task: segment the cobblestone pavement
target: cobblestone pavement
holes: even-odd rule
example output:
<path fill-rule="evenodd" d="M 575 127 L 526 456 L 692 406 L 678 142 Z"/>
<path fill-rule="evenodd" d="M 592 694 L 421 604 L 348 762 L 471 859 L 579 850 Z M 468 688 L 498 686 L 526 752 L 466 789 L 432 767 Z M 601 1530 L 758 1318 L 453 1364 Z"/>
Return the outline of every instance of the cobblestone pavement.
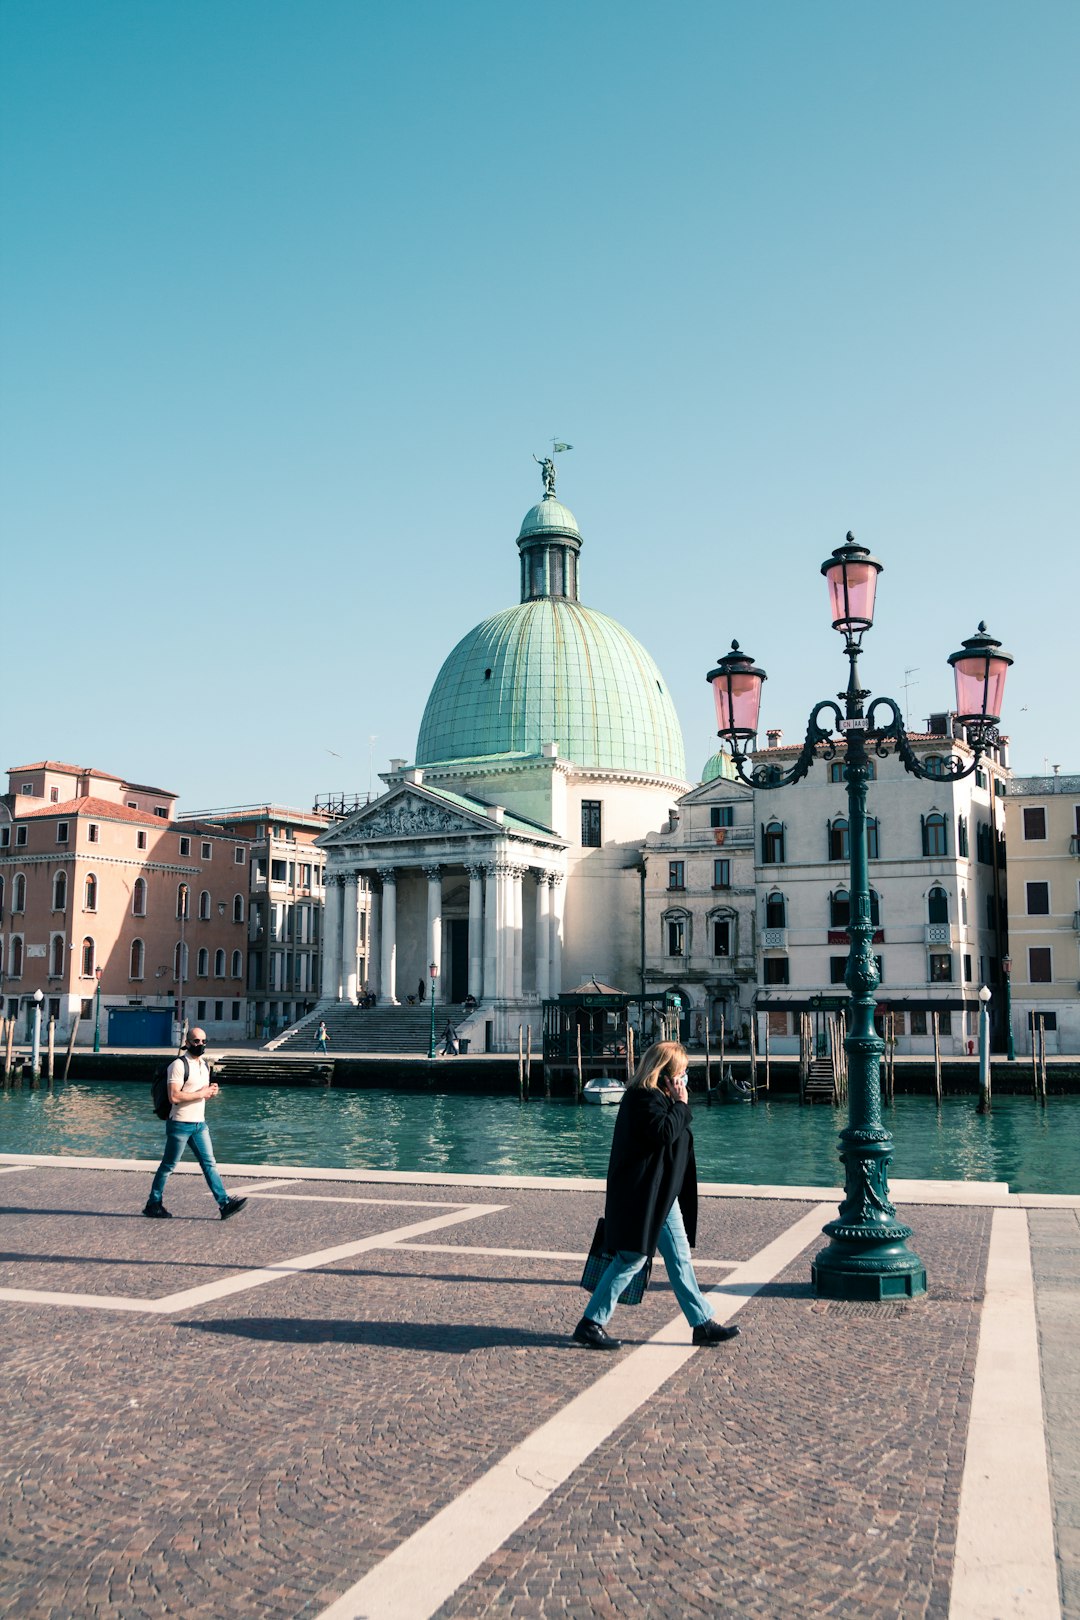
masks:
<path fill-rule="evenodd" d="M 660 1264 L 644 1304 L 615 1317 L 627 1349 L 601 1357 L 567 1343 L 585 1298 L 576 1285 L 601 1198 L 598 1192 L 283 1179 L 268 1170 L 241 1216 L 222 1224 L 199 1175 L 170 1181 L 171 1223 L 141 1220 L 145 1174 L 48 1166 L 0 1174 L 1 1286 L 88 1302 L 0 1298 L 0 1373 L 7 1396 L 0 1419 L 0 1614 L 49 1620 L 316 1616 L 518 1444 L 678 1315 Z M 849 1620 L 946 1616 L 991 1209 L 925 1205 L 905 1212 L 931 1279 L 931 1298 L 915 1304 L 829 1305 L 809 1293 L 809 1248 L 741 1307 L 742 1338 L 716 1351 L 698 1351 L 598 1447 L 436 1611 L 443 1616 L 841 1616 Z M 1076 1620 L 1079 1234 L 1075 1211 L 1030 1212 L 1066 1617 Z M 814 1206 L 793 1199 L 705 1198 L 696 1256 L 706 1288 L 787 1231 Z M 438 1221 L 441 1225 L 380 1247 L 380 1236 Z"/>

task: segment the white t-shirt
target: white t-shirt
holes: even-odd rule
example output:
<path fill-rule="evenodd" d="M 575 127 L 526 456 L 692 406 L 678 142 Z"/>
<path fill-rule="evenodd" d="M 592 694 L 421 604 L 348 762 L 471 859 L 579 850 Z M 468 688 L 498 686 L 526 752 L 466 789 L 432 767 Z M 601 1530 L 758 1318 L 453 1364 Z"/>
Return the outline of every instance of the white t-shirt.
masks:
<path fill-rule="evenodd" d="M 197 1057 L 186 1054 L 189 1073 L 186 1082 L 184 1078 L 184 1061 L 179 1057 L 169 1066 L 166 1079 L 170 1082 L 183 1082 L 183 1091 L 199 1091 L 210 1083 L 209 1067 L 204 1057 Z M 171 1105 L 169 1118 L 181 1122 L 205 1121 L 205 1099 L 201 1097 L 191 1102 Z"/>

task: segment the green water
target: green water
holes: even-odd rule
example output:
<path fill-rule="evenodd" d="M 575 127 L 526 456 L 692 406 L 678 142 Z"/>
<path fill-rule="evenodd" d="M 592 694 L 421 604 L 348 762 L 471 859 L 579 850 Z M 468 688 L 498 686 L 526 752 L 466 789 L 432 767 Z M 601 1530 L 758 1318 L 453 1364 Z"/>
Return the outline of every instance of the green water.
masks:
<path fill-rule="evenodd" d="M 217 1156 L 223 1162 L 411 1171 L 603 1177 L 616 1110 L 562 1102 L 372 1091 L 337 1091 L 236 1087 L 226 1089 L 206 1108 Z M 1005 1181 L 1013 1191 L 1063 1193 L 1080 1192 L 1080 1097 L 1052 1098 L 1044 1109 L 1028 1098 L 1000 1097 L 988 1117 L 976 1114 L 974 1097 L 947 1099 L 940 1111 L 926 1098 L 902 1097 L 883 1116 L 894 1137 L 893 1177 Z M 805 1108 L 788 1099 L 759 1106 L 695 1104 L 694 1128 L 699 1177 L 710 1182 L 835 1186 L 841 1177 L 835 1138 L 843 1116 L 822 1105 Z M 73 1083 L 0 1092 L 0 1151 L 153 1159 L 161 1152 L 165 1128 L 152 1114 L 147 1085 Z"/>

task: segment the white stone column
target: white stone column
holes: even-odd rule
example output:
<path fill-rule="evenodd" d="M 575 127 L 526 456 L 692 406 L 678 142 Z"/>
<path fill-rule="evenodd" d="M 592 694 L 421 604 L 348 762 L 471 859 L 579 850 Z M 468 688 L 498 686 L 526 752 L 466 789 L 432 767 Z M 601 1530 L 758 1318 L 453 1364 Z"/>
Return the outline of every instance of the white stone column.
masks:
<path fill-rule="evenodd" d="M 322 999 L 337 1002 L 340 998 L 341 970 L 341 902 L 342 892 L 339 877 L 327 873 L 325 880 L 320 984 Z"/>
<path fill-rule="evenodd" d="M 381 1005 L 399 1005 L 396 993 L 396 871 L 392 868 L 385 868 L 378 871 L 383 884 L 383 898 L 381 924 L 381 964 L 379 1001 Z"/>
<path fill-rule="evenodd" d="M 551 891 L 547 871 L 533 871 L 536 887 L 536 928 L 535 937 L 536 991 L 541 1001 L 549 998 L 550 966 L 550 942 L 549 935 Z"/>
<path fill-rule="evenodd" d="M 358 875 L 355 870 L 345 875 L 342 887 L 342 923 L 341 972 L 342 1000 L 355 1005 L 357 989 L 358 903 Z"/>
<path fill-rule="evenodd" d="M 550 881 L 551 885 L 550 952 L 550 995 L 553 999 L 562 992 L 562 963 L 563 921 L 565 898 L 565 885 L 561 874 L 552 874 Z"/>
<path fill-rule="evenodd" d="M 523 993 L 523 880 L 524 868 L 512 868 L 510 875 L 510 895 L 512 939 L 512 972 L 510 994 L 519 1001 Z"/>
<path fill-rule="evenodd" d="M 434 993 L 435 985 L 431 980 L 428 970 L 430 962 L 435 962 L 441 980 L 442 969 L 441 962 L 442 928 L 441 899 L 441 866 L 435 865 L 423 868 L 427 879 L 427 948 L 428 954 L 424 963 L 424 974 L 429 995 Z M 443 1000 L 447 999 L 444 987 L 438 985 L 443 992 Z"/>
<path fill-rule="evenodd" d="M 469 956 L 468 993 L 479 1001 L 483 994 L 484 947 L 483 936 L 483 880 L 486 868 L 482 865 L 471 865 L 467 868 L 470 881 L 469 904 Z"/>
<path fill-rule="evenodd" d="M 367 983 L 370 990 L 378 995 L 381 985 L 381 892 L 371 883 L 369 910 L 367 951 Z"/>
<path fill-rule="evenodd" d="M 483 1000 L 490 1001 L 498 996 L 498 952 L 499 948 L 498 931 L 498 906 L 499 896 L 496 863 L 492 862 L 485 867 L 485 883 Z"/>

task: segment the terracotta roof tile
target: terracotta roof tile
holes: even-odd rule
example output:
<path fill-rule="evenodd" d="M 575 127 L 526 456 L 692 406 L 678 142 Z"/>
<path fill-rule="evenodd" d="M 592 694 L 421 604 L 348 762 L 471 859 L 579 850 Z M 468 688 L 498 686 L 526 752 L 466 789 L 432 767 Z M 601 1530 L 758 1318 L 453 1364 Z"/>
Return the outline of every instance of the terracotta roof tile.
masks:
<path fill-rule="evenodd" d="M 169 821 L 148 811 L 137 810 L 107 800 L 86 796 L 28 811 L 16 817 L 20 821 L 39 818 L 66 816 L 93 816 L 101 819 L 134 823 L 159 827 L 170 825 Z"/>

